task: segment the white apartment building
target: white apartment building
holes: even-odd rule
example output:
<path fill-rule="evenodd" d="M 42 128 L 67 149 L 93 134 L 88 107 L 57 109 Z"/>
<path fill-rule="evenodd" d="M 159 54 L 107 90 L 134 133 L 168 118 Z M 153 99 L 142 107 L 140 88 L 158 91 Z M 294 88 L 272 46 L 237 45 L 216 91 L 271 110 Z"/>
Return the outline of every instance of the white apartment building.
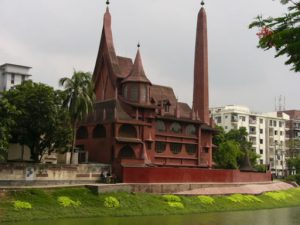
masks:
<path fill-rule="evenodd" d="M 287 128 L 286 123 L 289 119 L 288 115 L 284 113 L 278 116 L 277 112 L 267 113 L 252 113 L 248 107 L 237 105 L 229 105 L 222 107 L 215 107 L 210 109 L 212 117 L 217 125 L 223 127 L 226 133 L 232 129 L 238 129 L 241 127 L 245 127 L 249 135 L 248 140 L 252 142 L 253 150 L 261 157 L 257 160 L 259 164 L 269 165 L 272 173 L 278 176 L 283 176 L 286 168 L 285 157 L 286 146 L 285 141 Z"/>
<path fill-rule="evenodd" d="M 29 69 L 30 71 L 31 67 L 6 63 L 0 66 L 0 92 L 3 91 L 8 90 L 17 85 L 21 84 L 24 80 L 28 80 L 31 75 L 29 73 Z"/>

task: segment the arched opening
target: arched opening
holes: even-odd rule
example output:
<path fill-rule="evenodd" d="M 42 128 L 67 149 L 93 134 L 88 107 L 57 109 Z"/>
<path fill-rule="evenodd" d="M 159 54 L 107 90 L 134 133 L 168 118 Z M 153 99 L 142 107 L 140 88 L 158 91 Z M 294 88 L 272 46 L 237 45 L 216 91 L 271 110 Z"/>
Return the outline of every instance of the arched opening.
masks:
<path fill-rule="evenodd" d="M 88 137 L 88 131 L 86 127 L 82 126 L 78 128 L 76 134 L 76 139 L 87 139 Z"/>
<path fill-rule="evenodd" d="M 173 124 L 172 122 L 170 129 L 172 133 L 178 134 L 182 132 L 182 128 L 180 124 L 176 122 L 174 122 Z"/>
<path fill-rule="evenodd" d="M 123 158 L 121 159 L 128 158 L 135 158 L 135 154 L 133 149 L 129 146 L 128 145 L 124 147 L 120 150 L 119 154 L 119 158 Z"/>
<path fill-rule="evenodd" d="M 137 132 L 135 127 L 131 125 L 127 124 L 123 125 L 122 125 L 119 130 L 119 136 L 122 137 L 133 138 L 137 138 Z"/>
<path fill-rule="evenodd" d="M 102 125 L 99 124 L 94 128 L 93 133 L 93 138 L 105 138 L 106 136 L 106 128 Z"/>

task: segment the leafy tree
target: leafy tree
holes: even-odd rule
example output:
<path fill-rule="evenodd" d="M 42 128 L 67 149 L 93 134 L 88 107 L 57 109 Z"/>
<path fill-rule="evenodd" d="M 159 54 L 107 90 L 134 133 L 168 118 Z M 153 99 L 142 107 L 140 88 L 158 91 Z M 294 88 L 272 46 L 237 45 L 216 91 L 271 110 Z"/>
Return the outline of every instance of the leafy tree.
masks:
<path fill-rule="evenodd" d="M 4 156 L 7 152 L 9 141 L 12 126 L 15 124 L 14 118 L 17 114 L 18 113 L 15 107 L 10 104 L 7 100 L 8 99 L 1 98 L 0 101 L 0 149 L 0 161 L 3 161 L 5 157 Z"/>
<path fill-rule="evenodd" d="M 247 134 L 246 128 L 242 127 L 239 129 L 233 129 L 226 133 L 222 127 L 216 127 L 219 131 L 217 135 L 215 135 L 213 139 L 213 143 L 218 147 L 213 153 L 213 159 L 217 166 L 221 168 L 230 169 L 236 169 L 240 167 L 244 162 L 245 154 L 248 154 L 252 165 L 255 165 L 258 157 L 256 153 L 252 151 L 252 143 L 247 140 L 248 132 Z"/>
<path fill-rule="evenodd" d="M 35 162 L 39 162 L 44 154 L 48 151 L 48 153 L 60 148 L 65 148 L 70 141 L 71 135 L 71 130 L 68 124 L 69 118 L 67 112 L 62 106 L 63 103 L 60 91 L 55 91 L 52 87 L 39 83 L 35 83 L 31 81 L 26 81 L 15 87 L 15 88 L 3 93 L 3 99 L 5 99 L 20 112 L 14 117 L 15 125 L 12 129 L 12 142 L 28 146 L 31 152 L 31 157 Z"/>
<path fill-rule="evenodd" d="M 60 79 L 59 84 L 64 87 L 64 101 L 63 105 L 68 111 L 71 119 L 70 121 L 72 129 L 73 134 L 72 139 L 72 153 L 74 152 L 76 139 L 76 129 L 79 121 L 89 114 L 93 109 L 93 105 L 95 97 L 94 96 L 94 92 L 93 88 L 94 88 L 92 80 L 92 76 L 90 73 L 80 72 L 74 71 L 74 72 L 71 78 L 65 77 Z"/>
<path fill-rule="evenodd" d="M 278 17 L 274 17 L 262 18 L 262 16 L 257 16 L 255 20 L 249 25 L 249 28 L 259 28 L 260 30 L 257 34 L 259 38 L 259 43 L 258 47 L 267 50 L 273 48 L 277 51 L 275 57 L 278 57 L 284 55 L 288 57 L 288 59 L 285 63 L 286 65 L 290 65 L 292 66 L 291 70 L 298 72 L 300 71 L 300 2 L 292 0 L 281 0 L 281 4 L 289 4 L 288 11 L 284 16 Z"/>
<path fill-rule="evenodd" d="M 296 170 L 296 173 L 299 174 L 300 174 L 300 157 L 296 157 L 294 158 L 289 158 L 287 161 L 287 165 L 288 169 L 290 172 L 291 174 L 291 171 Z"/>

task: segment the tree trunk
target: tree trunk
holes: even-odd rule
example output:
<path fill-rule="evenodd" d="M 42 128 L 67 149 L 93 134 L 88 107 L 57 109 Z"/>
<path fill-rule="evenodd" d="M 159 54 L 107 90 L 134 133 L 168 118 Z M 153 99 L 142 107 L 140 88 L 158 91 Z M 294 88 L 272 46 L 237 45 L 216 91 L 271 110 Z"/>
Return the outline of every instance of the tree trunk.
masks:
<path fill-rule="evenodd" d="M 76 132 L 77 134 L 76 126 L 76 122 L 74 122 L 73 125 L 73 137 L 71 151 L 70 164 L 73 164 L 74 152 L 75 152 L 76 138 Z"/>

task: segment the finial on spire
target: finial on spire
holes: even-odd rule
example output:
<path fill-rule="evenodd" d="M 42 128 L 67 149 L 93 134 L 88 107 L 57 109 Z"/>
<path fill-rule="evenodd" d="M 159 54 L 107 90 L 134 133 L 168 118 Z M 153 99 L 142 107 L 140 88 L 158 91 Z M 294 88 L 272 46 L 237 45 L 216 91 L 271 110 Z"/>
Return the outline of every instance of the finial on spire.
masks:
<path fill-rule="evenodd" d="M 140 46 L 140 42 L 138 42 L 137 47 L 140 48 L 141 44 Z"/>
<path fill-rule="evenodd" d="M 110 3 L 110 1 L 108 0 L 106 2 L 107 7 Z"/>
<path fill-rule="evenodd" d="M 203 6 L 205 5 L 205 4 L 203 0 L 201 2 L 202 7 Z"/>

